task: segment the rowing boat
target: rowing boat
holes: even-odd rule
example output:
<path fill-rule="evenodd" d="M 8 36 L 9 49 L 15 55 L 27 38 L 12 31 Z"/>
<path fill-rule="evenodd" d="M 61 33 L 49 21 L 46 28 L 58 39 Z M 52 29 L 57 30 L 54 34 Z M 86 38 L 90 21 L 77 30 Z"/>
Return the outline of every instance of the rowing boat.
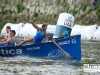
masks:
<path fill-rule="evenodd" d="M 47 42 L 45 43 L 33 44 L 22 46 L 8 47 L 0 47 L 0 56 L 5 57 L 9 57 L 22 56 L 37 57 L 41 57 L 56 56 L 54 57 L 58 56 L 56 57 L 60 56 L 64 56 L 64 53 L 60 50 L 59 49 L 53 42 Z M 74 58 L 81 59 L 81 36 L 79 35 L 75 35 L 77 36 L 72 36 L 69 38 L 64 38 L 56 40 L 54 41 L 64 50 L 66 50 L 64 51 L 70 55 L 70 56 Z"/>

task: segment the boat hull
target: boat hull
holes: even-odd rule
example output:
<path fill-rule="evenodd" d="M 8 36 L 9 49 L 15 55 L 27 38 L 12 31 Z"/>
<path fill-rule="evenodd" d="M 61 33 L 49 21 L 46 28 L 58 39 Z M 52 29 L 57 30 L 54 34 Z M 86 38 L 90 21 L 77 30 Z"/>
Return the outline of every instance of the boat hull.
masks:
<path fill-rule="evenodd" d="M 22 56 L 36 57 L 40 57 L 55 56 L 64 56 L 64 53 L 60 50 L 59 49 L 53 42 L 46 42 L 48 43 L 33 44 L 24 46 L 10 47 L 0 47 L 0 56 L 7 57 Z M 81 59 L 81 36 L 79 35 L 75 36 L 73 36 L 69 38 L 67 38 L 56 40 L 56 42 L 60 47 L 64 49 L 66 53 L 67 53 L 72 57 L 79 59 Z"/>

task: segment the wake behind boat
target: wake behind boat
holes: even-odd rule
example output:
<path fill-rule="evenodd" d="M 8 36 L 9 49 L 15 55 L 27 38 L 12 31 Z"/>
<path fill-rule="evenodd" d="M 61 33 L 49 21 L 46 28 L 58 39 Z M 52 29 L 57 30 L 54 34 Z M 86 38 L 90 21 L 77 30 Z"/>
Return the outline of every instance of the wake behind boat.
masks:
<path fill-rule="evenodd" d="M 58 47 L 52 42 L 45 42 L 47 43 L 32 44 L 23 46 L 9 47 L 0 47 L 0 56 L 7 57 L 23 56 L 36 57 L 45 57 L 52 56 L 50 57 L 54 56 L 56 57 L 59 56 L 64 56 L 64 53 L 60 51 Z M 79 59 L 81 59 L 81 36 L 79 35 L 75 36 L 73 36 L 69 38 L 65 38 L 57 40 L 56 41 L 56 42 L 59 46 L 65 50 L 65 52 L 66 52 L 72 57 Z"/>

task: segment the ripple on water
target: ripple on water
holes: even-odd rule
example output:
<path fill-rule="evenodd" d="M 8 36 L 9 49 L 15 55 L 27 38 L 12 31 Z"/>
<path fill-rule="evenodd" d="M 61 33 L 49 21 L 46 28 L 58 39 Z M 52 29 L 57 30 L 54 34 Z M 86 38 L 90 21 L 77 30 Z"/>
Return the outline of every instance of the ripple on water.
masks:
<path fill-rule="evenodd" d="M 13 75 L 15 74 L 24 75 L 32 75 L 30 74 L 35 75 L 58 75 L 73 74 L 77 74 L 80 69 L 76 67 L 78 66 L 74 65 L 74 66 L 71 64 L 75 64 L 76 60 L 68 60 L 70 59 L 66 60 L 65 58 L 63 59 L 62 60 L 57 58 L 58 59 L 54 58 L 53 59 L 49 58 L 51 59 L 45 58 L 37 58 L 21 57 L 16 57 L 12 58 L 8 57 L 10 58 L 2 58 L 2 62 L 0 62 L 1 65 L 0 66 L 1 70 L 0 68 L 0 73 L 8 74 L 12 75 L 10 74 L 11 72 L 12 74 Z"/>

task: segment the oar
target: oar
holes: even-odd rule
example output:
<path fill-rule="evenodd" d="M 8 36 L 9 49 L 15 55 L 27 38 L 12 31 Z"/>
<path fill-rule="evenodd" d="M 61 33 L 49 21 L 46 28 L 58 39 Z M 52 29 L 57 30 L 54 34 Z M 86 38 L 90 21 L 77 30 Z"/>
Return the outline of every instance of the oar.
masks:
<path fill-rule="evenodd" d="M 46 37 L 47 36 L 59 49 L 67 56 L 65 57 L 70 57 L 70 55 L 61 48 L 55 41 L 51 38 L 43 31 Z"/>
<path fill-rule="evenodd" d="M 77 35 L 85 30 L 87 27 L 84 28 L 80 31 L 75 34 L 76 35 Z"/>

